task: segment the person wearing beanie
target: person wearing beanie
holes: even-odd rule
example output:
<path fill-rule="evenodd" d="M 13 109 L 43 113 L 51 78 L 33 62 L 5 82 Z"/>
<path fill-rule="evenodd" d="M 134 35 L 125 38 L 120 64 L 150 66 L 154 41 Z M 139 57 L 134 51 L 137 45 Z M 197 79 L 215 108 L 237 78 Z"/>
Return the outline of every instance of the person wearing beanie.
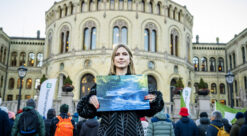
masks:
<path fill-rule="evenodd" d="M 207 112 L 201 112 L 200 115 L 199 123 L 198 124 L 199 136 L 206 136 L 206 132 L 207 128 L 210 123 L 210 120 L 209 120 Z"/>
<path fill-rule="evenodd" d="M 203 118 L 208 118 L 208 116 L 207 112 L 201 112 L 199 116 L 200 118 L 195 121 L 196 125 L 199 126 L 200 124 L 200 119 Z"/>
<path fill-rule="evenodd" d="M 26 107 L 24 107 L 22 112 L 17 115 L 15 120 L 14 123 L 11 133 L 12 136 L 17 136 L 22 135 L 20 131 L 20 126 L 25 126 L 24 123 L 18 120 L 22 120 L 27 118 L 30 120 L 34 120 L 37 121 L 38 126 L 37 127 L 33 127 L 33 128 L 37 128 L 36 133 L 32 135 L 35 136 L 45 136 L 45 127 L 43 118 L 35 109 L 36 105 L 34 100 L 33 99 L 29 99 L 26 103 Z M 30 115 L 31 115 L 33 116 L 29 116 Z M 28 124 L 31 122 L 27 123 Z M 27 117 L 31 117 L 29 118 Z M 33 123 L 32 125 L 34 125 Z M 35 114 L 37 115 L 34 115 Z"/>
<path fill-rule="evenodd" d="M 180 110 L 179 115 L 181 116 L 180 120 L 176 122 L 175 127 L 175 136 L 196 136 L 200 135 L 198 133 L 198 129 L 196 125 L 193 120 L 188 117 L 189 116 L 188 109 L 186 107 L 182 107 Z"/>
<path fill-rule="evenodd" d="M 75 122 L 68 114 L 69 109 L 69 105 L 65 104 L 62 104 L 60 107 L 60 113 L 57 117 L 53 118 L 51 122 L 50 133 L 51 136 L 54 136 L 57 128 L 57 124 L 59 123 L 59 119 L 58 118 L 67 119 L 69 118 L 70 119 L 73 126 L 73 135 L 76 135 L 75 126 Z"/>
<path fill-rule="evenodd" d="M 241 127 L 239 132 L 239 136 L 246 136 L 247 134 L 247 111 L 246 111 L 243 116 L 244 116 L 245 121 L 244 122 L 244 123 Z M 240 116 L 241 118 L 241 115 Z"/>
<path fill-rule="evenodd" d="M 45 124 L 46 136 L 50 136 L 50 132 L 51 124 L 53 118 L 56 117 L 56 113 L 55 109 L 49 109 L 47 113 L 47 119 L 45 119 Z"/>

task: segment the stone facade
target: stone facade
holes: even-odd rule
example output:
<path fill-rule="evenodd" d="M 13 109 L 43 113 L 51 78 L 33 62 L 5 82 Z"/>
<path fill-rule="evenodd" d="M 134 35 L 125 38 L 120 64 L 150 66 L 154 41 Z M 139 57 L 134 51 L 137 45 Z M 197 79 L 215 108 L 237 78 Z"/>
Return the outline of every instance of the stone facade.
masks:
<path fill-rule="evenodd" d="M 192 88 L 192 103 L 197 102 L 196 86 L 202 77 L 207 84 L 211 92 L 209 96 L 212 102 L 217 100 L 223 103 L 229 104 L 229 96 L 227 84 L 225 80 L 225 75 L 229 67 L 228 56 L 235 52 L 237 61 L 236 66 L 232 69 L 238 83 L 238 94 L 243 91 L 247 84 L 246 73 L 246 67 L 242 60 L 242 48 L 243 46 L 246 54 L 246 43 L 247 39 L 245 30 L 227 43 L 200 43 L 198 38 L 197 43 L 192 43 L 192 39 L 193 17 L 185 7 L 169 0 L 160 1 L 156 0 L 151 1 L 147 0 L 127 1 L 100 1 L 64 0 L 56 3 L 46 12 L 46 35 L 45 39 L 39 38 L 9 37 L 1 29 L 0 46 L 7 50 L 10 43 L 10 53 L 5 56 L 9 58 L 9 66 L 0 62 L 0 78 L 5 79 L 7 70 L 5 98 L 9 95 L 13 95 L 13 101 L 18 94 L 17 82 L 18 78 L 17 69 L 20 64 L 20 56 L 23 51 L 26 54 L 25 63 L 29 71 L 24 80 L 24 84 L 23 95 L 30 95 L 32 98 L 35 94 L 35 80 L 40 78 L 44 74 L 49 78 L 57 78 L 58 80 L 54 100 L 61 101 L 63 81 L 65 77 L 69 76 L 72 80 L 75 88 L 73 91 L 73 100 L 78 101 L 80 97 L 88 94 L 90 88 L 94 82 L 94 77 L 98 75 L 107 75 L 110 67 L 110 58 L 113 47 L 119 43 L 124 43 L 130 48 L 134 56 L 134 63 L 137 74 L 145 74 L 149 76 L 149 83 L 157 87 L 163 94 L 163 98 L 167 104 L 168 110 L 172 110 L 173 100 L 173 93 L 174 85 L 179 77 L 182 77 L 184 85 Z M 235 103 L 236 107 L 244 106 L 243 101 L 246 97 L 240 98 L 239 95 L 234 95 Z M 41 68 L 37 66 L 37 57 L 38 53 L 44 54 L 43 64 Z M 12 66 L 11 60 L 13 51 L 17 53 L 17 59 L 16 66 Z M 33 66 L 29 65 L 29 52 L 33 52 L 35 57 Z M 32 89 L 25 89 L 28 77 L 32 79 Z M 14 79 L 14 89 L 8 89 L 10 78 Z M 1 96 L 3 96 L 4 89 L 3 85 L 1 89 Z"/>

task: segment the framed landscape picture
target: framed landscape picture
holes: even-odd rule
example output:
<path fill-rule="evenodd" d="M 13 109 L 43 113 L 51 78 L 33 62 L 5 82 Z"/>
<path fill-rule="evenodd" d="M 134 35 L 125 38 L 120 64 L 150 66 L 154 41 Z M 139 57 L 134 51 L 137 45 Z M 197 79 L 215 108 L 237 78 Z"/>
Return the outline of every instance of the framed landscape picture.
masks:
<path fill-rule="evenodd" d="M 96 111 L 118 111 L 137 110 L 141 110 L 150 109 L 149 100 L 144 100 L 144 96 L 148 95 L 148 85 L 147 76 L 145 75 L 126 75 L 122 76 L 96 76 L 97 92 L 98 102 L 99 100 L 100 105 L 99 109 Z"/>

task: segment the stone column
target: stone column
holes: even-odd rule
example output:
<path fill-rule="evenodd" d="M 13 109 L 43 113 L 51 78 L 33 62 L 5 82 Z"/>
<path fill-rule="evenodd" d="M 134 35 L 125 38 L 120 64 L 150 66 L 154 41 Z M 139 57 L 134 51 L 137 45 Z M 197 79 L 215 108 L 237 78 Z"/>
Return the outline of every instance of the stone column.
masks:
<path fill-rule="evenodd" d="M 210 117 L 212 110 L 211 112 L 210 101 L 210 96 L 209 95 L 203 96 L 205 95 L 199 95 L 198 98 L 198 104 L 199 114 L 202 112 L 207 112 Z"/>
<path fill-rule="evenodd" d="M 62 89 L 63 83 L 63 75 L 61 73 L 59 76 L 59 81 L 58 92 L 58 96 L 56 97 L 61 98 Z"/>
<path fill-rule="evenodd" d="M 74 96 L 73 92 L 62 92 L 61 94 L 62 98 L 61 101 L 61 105 L 64 104 L 68 104 L 69 106 L 69 112 L 72 116 L 74 112 L 76 112 L 74 109 L 73 96 Z"/>
<path fill-rule="evenodd" d="M 179 114 L 180 108 L 180 102 L 181 104 L 180 100 L 181 102 L 180 98 L 181 99 L 180 95 L 174 95 L 173 98 L 174 103 L 173 112 L 173 118 L 174 120 L 178 120 L 180 118 Z"/>

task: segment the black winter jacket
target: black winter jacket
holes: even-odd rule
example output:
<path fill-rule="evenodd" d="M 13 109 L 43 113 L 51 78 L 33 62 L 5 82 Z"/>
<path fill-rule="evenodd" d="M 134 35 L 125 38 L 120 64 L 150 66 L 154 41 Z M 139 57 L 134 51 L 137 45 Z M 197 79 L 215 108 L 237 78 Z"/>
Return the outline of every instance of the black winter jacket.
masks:
<path fill-rule="evenodd" d="M 164 103 L 162 98 L 162 94 L 158 91 L 153 91 L 149 90 L 150 95 L 151 94 L 155 94 L 156 95 L 156 99 L 152 102 L 150 104 L 150 110 L 146 110 L 126 111 L 102 112 L 97 112 L 96 108 L 91 104 L 89 103 L 89 99 L 92 95 L 96 95 L 96 84 L 91 90 L 88 96 L 82 97 L 77 106 L 77 111 L 80 116 L 86 118 L 92 118 L 96 116 L 101 117 L 101 120 L 97 135 L 100 136 L 143 136 L 144 134 L 140 119 L 138 118 L 145 116 L 152 116 L 163 109 Z"/>
<path fill-rule="evenodd" d="M 176 122 L 175 127 L 175 136 L 198 136 L 198 129 L 196 125 L 193 120 L 187 117 L 183 117 L 178 121 Z"/>
<path fill-rule="evenodd" d="M 213 125 L 217 126 L 218 128 L 222 128 L 224 126 L 221 120 L 213 120 L 210 124 L 207 129 L 207 136 L 217 136 L 218 130 L 216 127 L 212 126 Z"/>
<path fill-rule="evenodd" d="M 203 117 L 201 118 L 200 119 L 200 125 L 198 127 L 199 132 L 199 136 L 206 136 L 206 131 L 208 127 L 209 123 L 210 125 L 210 121 L 207 117 Z"/>
<path fill-rule="evenodd" d="M 245 120 L 245 122 L 242 126 L 239 133 L 239 136 L 246 136 L 247 134 L 247 110 L 244 114 Z"/>
<path fill-rule="evenodd" d="M 87 121 L 83 123 L 80 131 L 80 136 L 97 136 L 98 126 L 99 128 L 99 122 L 95 119 L 88 119 Z"/>

